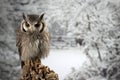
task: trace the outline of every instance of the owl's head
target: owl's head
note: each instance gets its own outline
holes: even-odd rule
[[[23,20],[21,24],[21,30],[24,32],[28,32],[32,33],[37,31],[38,32],[42,32],[44,28],[44,24],[42,22],[44,15],[45,14],[37,15],[33,15],[35,14],[29,15],[25,15],[23,12]]]

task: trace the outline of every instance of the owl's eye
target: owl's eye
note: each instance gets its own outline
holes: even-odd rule
[[[36,28],[40,26],[41,25],[37,23],[37,24],[34,25]]]
[[[29,27],[30,26],[27,22],[25,23],[26,27]]]

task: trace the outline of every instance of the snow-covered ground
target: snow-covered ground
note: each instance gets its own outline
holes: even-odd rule
[[[82,53],[83,52],[79,49],[78,48],[74,49],[63,49],[59,50],[55,49],[51,49],[50,54],[46,59],[42,60],[42,63],[45,65],[47,65],[57,73],[58,73],[60,80],[63,80],[65,76],[69,73],[70,73],[72,67],[74,67],[76,69],[80,68],[84,63],[88,61],[86,55]]]

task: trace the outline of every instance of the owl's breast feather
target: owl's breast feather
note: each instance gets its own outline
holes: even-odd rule
[[[38,49],[39,42],[38,38],[37,40],[33,41],[32,42],[28,41],[23,42],[22,51],[21,59],[24,60],[30,59],[35,57],[38,56],[39,52],[39,47]]]

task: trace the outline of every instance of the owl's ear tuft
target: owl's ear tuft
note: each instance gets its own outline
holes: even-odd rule
[[[22,15],[24,20],[26,20],[26,15],[23,13]]]
[[[42,13],[40,17],[42,20],[45,14],[44,12],[43,15]]]
[[[39,22],[41,22],[43,19],[45,13],[44,13],[42,14],[41,14],[39,18]]]

